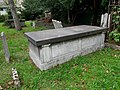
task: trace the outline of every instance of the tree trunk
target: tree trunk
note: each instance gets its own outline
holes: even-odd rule
[[[92,25],[98,25],[97,19],[98,21],[99,12],[101,0],[93,0],[93,18]]]
[[[96,25],[97,23],[97,19],[96,21],[97,17],[96,14],[97,14],[96,10],[97,12],[96,4],[96,0],[93,0],[93,18],[92,25]]]
[[[67,10],[68,16],[68,22],[70,23],[71,22],[70,19],[70,14],[69,10]]]
[[[20,24],[20,22],[16,12],[16,7],[15,9],[14,1],[12,0],[8,0],[9,6],[11,10],[12,15],[13,17],[14,23],[16,30],[21,30],[22,28]]]

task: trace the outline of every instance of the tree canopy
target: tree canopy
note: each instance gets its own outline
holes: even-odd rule
[[[24,11],[23,9],[23,12],[29,15],[33,15],[34,13],[34,16],[38,16],[36,15],[39,14],[43,11],[49,9],[52,13],[52,18],[54,18],[60,20],[66,20],[67,18],[68,22],[69,22],[73,23],[77,21],[78,15],[80,18],[83,14],[88,13],[85,15],[89,14],[90,15],[85,18],[90,17],[92,19],[92,23],[96,24],[98,17],[99,19],[99,13],[100,15],[101,11],[105,11],[105,9],[107,9],[108,0],[38,0],[40,1],[36,0],[24,0],[23,5],[25,9]]]

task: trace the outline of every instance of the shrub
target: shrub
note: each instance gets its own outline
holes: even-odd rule
[[[7,19],[9,20],[5,20],[4,25],[10,27],[10,28],[14,28],[15,27],[14,24],[14,20],[12,19]],[[19,19],[22,27],[26,26],[25,25],[25,19]]]
[[[120,32],[117,31],[117,30],[115,30],[113,31],[108,35],[116,42],[120,42]]]
[[[109,34],[110,38],[111,38],[116,42],[120,42],[120,7],[115,7],[117,6],[113,7],[112,18],[113,27],[113,31],[109,33],[111,34]]]
[[[5,20],[5,16],[4,15],[0,15],[0,22],[4,22]]]

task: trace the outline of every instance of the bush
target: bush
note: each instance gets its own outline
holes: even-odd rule
[[[0,15],[0,22],[4,22],[5,20],[5,16],[4,15]]]
[[[118,42],[116,43],[120,42],[120,7],[118,6],[119,7],[115,7],[117,6],[113,7],[112,18],[113,29],[112,33],[111,31],[109,35],[111,39],[112,38],[115,42]]]
[[[120,32],[117,31],[117,30],[113,30],[115,31],[112,31],[109,35],[114,41],[118,43],[119,41],[120,43]]]
[[[14,24],[14,20],[12,19],[7,19],[9,20],[5,20],[4,25],[10,27],[10,28],[14,28],[15,27]],[[25,25],[25,19],[19,19],[22,27],[26,26]]]

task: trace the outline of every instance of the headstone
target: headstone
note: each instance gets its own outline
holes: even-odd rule
[[[100,26],[102,27],[104,22],[104,14],[102,14],[101,17],[101,22]]]
[[[12,68],[12,77],[14,81],[14,84],[16,88],[19,87],[20,87],[20,82],[18,74],[16,68]]]
[[[6,39],[6,37],[3,31],[1,34],[1,36],[2,42],[5,55],[6,60],[9,64],[10,60],[10,55],[7,42]]]
[[[103,27],[107,27],[108,21],[108,13],[105,13],[104,16],[104,20]]]
[[[45,12],[45,17],[48,18],[48,17],[51,18],[51,12]]]
[[[106,14],[102,14],[101,17],[101,22],[100,26],[103,27],[109,27],[108,23],[109,25],[109,17],[108,13],[104,13]]]
[[[103,14],[101,16],[101,22],[100,26],[102,27],[106,27],[110,28],[110,15],[107,13]]]
[[[54,20],[52,19],[53,24],[56,30],[58,28],[63,28],[62,23],[61,21]]]
[[[33,28],[37,27],[36,26],[35,21],[33,21],[32,24]]]
[[[109,13],[108,22],[108,27],[110,30],[111,22],[111,15]]]
[[[50,18],[51,20],[51,11],[49,10],[45,10],[44,15],[45,13],[45,18]]]

